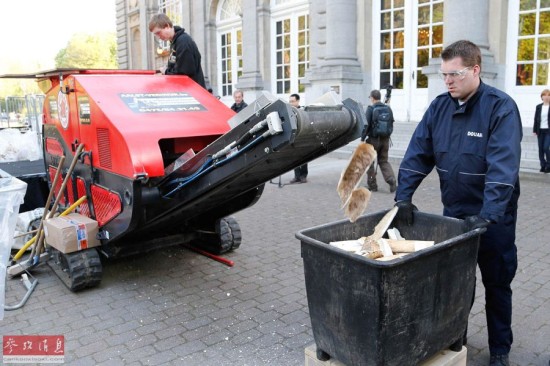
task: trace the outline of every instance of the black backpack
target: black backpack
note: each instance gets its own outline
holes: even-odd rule
[[[373,106],[372,121],[372,127],[369,136],[374,137],[390,137],[393,131],[393,121],[394,123],[393,115],[391,110],[388,106],[384,105]]]

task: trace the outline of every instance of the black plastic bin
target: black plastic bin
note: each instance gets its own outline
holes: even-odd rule
[[[349,366],[364,365],[416,365],[421,361],[451,346],[459,346],[466,328],[474,288],[479,237],[486,229],[479,229],[464,233],[461,220],[423,213],[415,212],[414,224],[410,226],[395,220],[391,227],[397,227],[404,238],[413,240],[434,240],[437,245],[403,257],[385,262],[373,260],[327,245],[332,241],[351,240],[372,234],[375,226],[388,211],[384,211],[360,217],[354,224],[345,220],[300,231],[295,235],[301,242],[301,251],[304,264],[306,291],[314,338],[319,355],[330,356]]]
[[[28,187],[24,198],[24,203],[20,207],[19,212],[24,212],[34,210],[35,208],[44,207],[46,206],[46,201],[49,194],[49,187],[46,178],[46,173],[41,174],[18,176],[17,178],[27,183]]]
[[[28,184],[23,204],[19,208],[20,213],[32,210],[39,207],[45,207],[47,198],[49,194],[49,186],[47,181],[45,168],[43,159],[30,161],[26,160],[0,163],[0,169]]]

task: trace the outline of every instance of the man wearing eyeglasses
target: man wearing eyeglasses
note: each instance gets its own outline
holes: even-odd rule
[[[201,65],[201,55],[196,44],[189,34],[186,33],[184,29],[178,26],[173,26],[172,20],[165,14],[162,13],[153,15],[149,23],[149,29],[155,36],[161,40],[170,42],[170,53],[166,68],[162,71],[164,75],[186,75],[206,89],[204,77]]]
[[[480,78],[481,66],[481,51],[473,42],[462,40],[451,44],[443,50],[440,74],[446,85],[448,92],[439,96],[432,102],[415,131],[400,166],[395,201],[399,208],[398,219],[412,224],[416,207],[412,202],[413,195],[423,179],[435,168],[439,176],[444,215],[464,220],[464,230],[468,231],[478,228],[486,228],[486,232],[482,234],[478,254],[478,263],[485,289],[486,313],[491,366],[509,365],[508,357],[513,339],[511,326],[512,306],[512,295],[511,284],[517,268],[517,251],[515,243],[518,198],[520,193],[519,177],[522,131],[522,124],[516,103],[505,93],[484,83]]]

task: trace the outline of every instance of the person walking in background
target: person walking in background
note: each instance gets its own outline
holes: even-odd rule
[[[295,174],[294,178],[290,181],[290,184],[303,183],[307,183],[308,167],[307,163],[306,163],[294,169],[294,174]],[[300,107],[301,109],[300,102],[300,95],[295,93],[290,95],[289,100],[289,104],[294,107],[299,109]]]
[[[372,144],[377,153],[377,164],[372,164],[367,172],[367,186],[370,191],[374,192],[378,191],[377,181],[376,177],[379,166],[385,182],[389,184],[389,189],[391,193],[396,192],[396,181],[394,172],[392,167],[388,160],[389,156],[390,138],[393,128],[394,119],[392,110],[389,106],[381,102],[381,94],[379,90],[372,90],[369,97],[371,104],[367,108],[366,114],[367,124],[362,132],[361,141]]]
[[[481,235],[478,253],[478,262],[485,291],[485,305],[491,366],[508,366],[511,347],[513,341],[512,326],[512,293],[511,284],[517,269],[516,227],[518,203],[520,192],[519,172],[521,153],[522,124],[518,108],[513,99],[503,92],[482,82],[480,77],[481,67],[481,51],[473,42],[462,40],[451,44],[443,50],[440,74],[449,92],[440,95],[432,102],[414,132],[399,169],[397,192],[395,198],[398,209],[396,219],[409,224],[413,223],[416,206],[412,204],[413,194],[425,177],[435,168],[439,176],[443,215],[464,220],[464,230],[469,231],[478,228],[486,228],[486,232]]]
[[[546,173],[550,173],[550,114],[549,110],[550,104],[550,89],[544,89],[541,94],[542,103],[537,105],[534,118],[533,133],[537,135],[540,166],[540,172]]]
[[[243,93],[241,90],[235,90],[233,93],[234,102],[232,106],[231,105],[231,109],[237,113],[239,112],[248,106],[246,102],[244,102]]]
[[[189,34],[185,33],[185,29],[178,26],[174,26],[169,17],[165,13],[153,15],[149,23],[149,29],[155,36],[161,40],[170,42],[170,53],[166,68],[160,71],[166,75],[184,75],[188,76],[201,86],[206,89],[204,76],[201,65],[201,55],[196,44]]]

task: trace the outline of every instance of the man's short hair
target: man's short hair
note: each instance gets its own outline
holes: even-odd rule
[[[381,100],[381,94],[379,90],[372,90],[370,93],[370,97],[377,101]]]
[[[294,97],[298,102],[300,99],[300,95],[295,93],[292,94],[288,97]]]
[[[441,56],[442,60],[447,61],[451,60],[459,56],[462,60],[463,65],[470,67],[477,65],[481,66],[482,59],[481,58],[481,52],[478,46],[472,42],[467,40],[460,40],[453,43],[448,46],[442,51]]]
[[[167,15],[163,13],[161,13],[153,15],[149,22],[148,27],[149,27],[149,31],[152,32],[155,27],[157,27],[163,29],[168,26],[169,27],[173,27],[173,23]]]
[[[236,96],[237,94],[241,94],[242,97],[244,95],[242,90],[236,89],[235,91],[234,89],[233,96]]]

